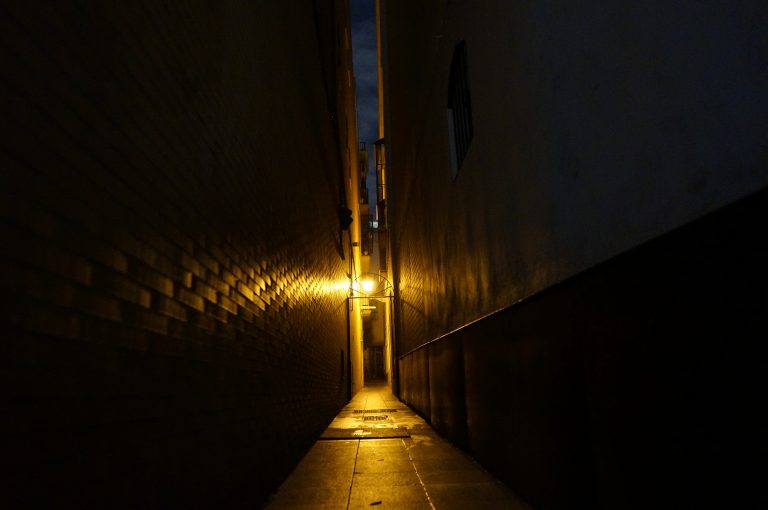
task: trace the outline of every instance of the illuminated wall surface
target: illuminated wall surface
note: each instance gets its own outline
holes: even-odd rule
[[[338,218],[344,153],[350,112],[333,111],[349,94],[345,53],[335,52],[334,11],[315,2],[194,2],[141,2],[77,5],[68,2],[3,6],[0,21],[3,120],[0,228],[0,269],[3,291],[0,354],[2,403],[1,507],[12,508],[54,503],[58,507],[100,508],[249,507],[264,499],[348,399],[346,294],[348,261],[340,257]]]
[[[707,497],[674,473],[709,472],[697,481],[714,488],[712,498],[744,493],[750,482],[725,483],[722,467],[747,460],[733,450],[749,451],[760,437],[739,428],[753,422],[760,362],[766,358],[758,338],[765,333],[765,253],[754,240],[763,235],[768,174],[768,38],[768,9],[763,1],[729,2],[450,2],[436,0],[421,2],[383,2],[386,27],[384,55],[391,236],[399,301],[396,310],[401,396],[509,484],[536,508],[640,508],[662,496],[660,487],[675,489],[677,497]],[[464,40],[474,135],[457,176],[452,181],[447,117],[452,54]],[[496,315],[419,350],[422,345],[499,310]],[[758,192],[746,206],[723,208]],[[676,451],[675,440],[690,453]],[[736,436],[739,444],[723,446]]]

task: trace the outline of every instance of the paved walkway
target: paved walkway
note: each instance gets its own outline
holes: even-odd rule
[[[370,385],[361,390],[339,414],[271,500],[267,509],[345,509],[349,508],[454,509],[473,508],[529,510],[527,506],[470,458],[444,440],[422,419],[393,396],[386,385]]]

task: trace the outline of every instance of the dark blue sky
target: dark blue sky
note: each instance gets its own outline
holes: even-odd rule
[[[378,139],[378,110],[375,5],[375,0],[350,0],[350,13],[352,29],[353,57],[353,62],[356,84],[357,121],[359,141],[364,142],[369,150],[369,166],[368,183],[370,202],[375,205],[375,172],[373,168],[373,142]]]

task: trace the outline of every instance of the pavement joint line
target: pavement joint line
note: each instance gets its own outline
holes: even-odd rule
[[[346,508],[349,509],[351,499],[351,495],[353,487],[355,480],[356,465],[359,453],[360,443],[360,439],[357,442],[357,447],[355,457],[355,461],[353,465],[352,475],[349,488]]]
[[[430,497],[427,489],[414,462],[412,457],[410,453],[410,449],[406,443],[404,439],[401,439],[402,442],[415,473],[424,492],[427,500],[432,510],[436,510],[436,508],[432,501]]]

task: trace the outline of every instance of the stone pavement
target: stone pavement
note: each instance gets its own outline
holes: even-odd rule
[[[334,420],[267,505],[267,509],[345,509],[349,508],[456,509],[473,508],[529,510],[528,506],[465,454],[441,438],[424,420],[394,397],[385,384],[365,386]]]

